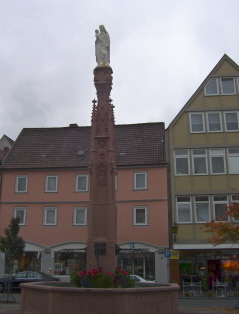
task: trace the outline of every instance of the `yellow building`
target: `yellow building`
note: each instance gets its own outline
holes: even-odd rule
[[[182,283],[183,280],[202,280],[210,288],[213,280],[231,280],[234,285],[239,278],[239,246],[228,243],[214,247],[205,240],[209,236],[201,228],[204,223],[213,219],[218,220],[218,216],[223,216],[230,202],[235,201],[235,195],[239,190],[239,66],[225,54],[186,104],[171,123],[166,131],[167,159],[169,167],[169,217],[172,224],[176,224],[178,228],[177,235],[171,238],[171,249],[179,251],[179,259],[172,259],[170,265],[171,281]]]

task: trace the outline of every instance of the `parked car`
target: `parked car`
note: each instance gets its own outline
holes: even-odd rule
[[[143,278],[137,275],[130,275],[131,279],[132,279],[136,282],[151,283],[155,283],[155,281],[150,281]]]
[[[42,281],[59,281],[59,279],[57,278],[55,278],[47,274],[42,272],[24,271],[25,272],[20,272],[14,275],[13,276],[11,280],[12,280],[12,291],[20,291],[21,289],[20,284],[23,283],[35,282]],[[8,278],[4,277],[6,278],[0,278],[0,293],[3,293],[4,291],[4,285],[6,288],[6,286],[8,279]]]

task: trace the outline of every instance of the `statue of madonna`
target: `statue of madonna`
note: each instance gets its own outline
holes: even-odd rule
[[[96,39],[95,42],[95,49],[96,61],[98,65],[99,66],[103,66],[107,65],[107,67],[110,63],[110,39],[109,35],[104,26],[105,25],[101,25],[99,26],[100,32],[97,30],[95,32]]]

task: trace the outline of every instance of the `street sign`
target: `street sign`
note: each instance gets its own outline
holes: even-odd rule
[[[171,256],[171,252],[169,249],[168,251],[164,251],[164,257],[170,258]]]

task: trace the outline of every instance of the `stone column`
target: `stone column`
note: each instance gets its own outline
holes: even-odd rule
[[[102,267],[104,272],[114,272],[116,265],[116,259],[115,250],[117,230],[117,215],[115,201],[115,177],[116,173],[115,162],[115,130],[113,105],[111,104],[110,93],[112,86],[112,69],[108,66],[95,67],[94,74],[94,81],[97,92],[98,101],[93,101],[91,137],[91,149],[89,169],[90,171],[90,202],[88,208],[88,230],[87,253],[87,270],[94,268]]]

